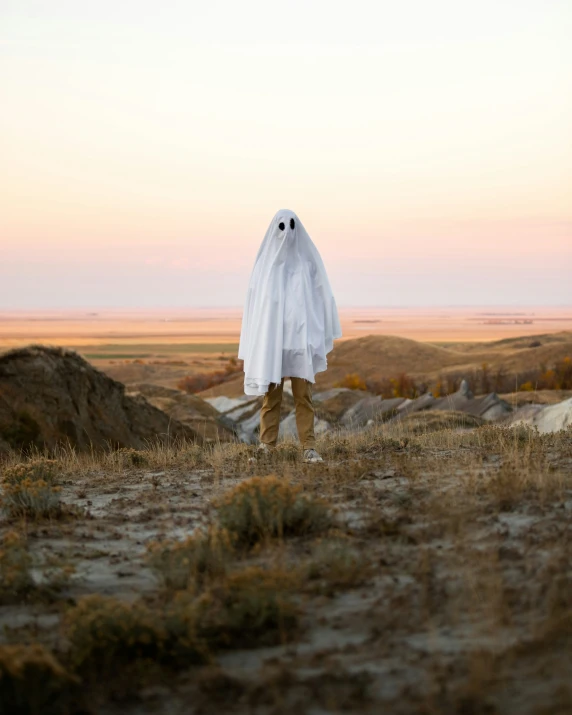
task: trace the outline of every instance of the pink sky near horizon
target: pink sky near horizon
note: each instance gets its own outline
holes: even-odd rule
[[[562,0],[485,1],[477,6],[445,0],[430,5],[418,0],[399,5],[358,0],[348,16],[345,4],[295,1],[285,14],[278,5],[251,0],[239,8],[228,0],[201,7],[177,1],[162,9],[151,1],[115,3],[105,0],[92,7],[64,0],[54,9],[32,0],[9,1],[0,7],[0,308],[108,305],[241,305],[255,253],[274,211],[285,206],[297,212],[322,254],[340,305],[464,305],[571,304],[572,238],[572,7]]]

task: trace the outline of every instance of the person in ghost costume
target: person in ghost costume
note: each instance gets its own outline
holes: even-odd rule
[[[260,436],[260,448],[266,450],[275,447],[278,437],[281,404],[284,378],[290,377],[295,404],[298,435],[304,451],[304,460],[308,462],[323,461],[315,449],[314,414],[312,399],[312,385],[315,381],[315,374],[327,369],[327,354],[333,349],[333,340],[342,336],[336,304],[320,254],[296,214],[288,210],[280,210],[273,218],[256,257],[248,288],[242,324],[238,358],[244,361],[244,390],[247,395],[264,395],[261,413]]]

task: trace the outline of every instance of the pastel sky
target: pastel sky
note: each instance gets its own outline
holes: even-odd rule
[[[289,0],[203,0],[96,0],[0,0],[0,308],[115,306],[217,306],[242,304],[255,254],[272,215],[281,207],[296,210],[323,256],[340,306],[572,304],[572,3],[568,0],[345,0]]]

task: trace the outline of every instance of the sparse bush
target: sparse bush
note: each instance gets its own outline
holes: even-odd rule
[[[16,532],[8,532],[3,537],[0,546],[0,603],[19,599],[27,594],[34,586],[34,581],[31,573],[32,561],[24,538]]]
[[[272,538],[315,533],[326,529],[331,522],[329,510],[326,503],[303,494],[301,487],[294,486],[275,476],[257,477],[245,481],[222,497],[216,504],[220,525],[236,538],[239,545],[250,546]]]
[[[225,573],[227,562],[233,551],[231,540],[227,532],[211,528],[208,532],[197,531],[183,541],[170,541],[154,542],[149,545],[147,560],[148,564],[163,582],[165,587],[170,590],[182,590],[202,583]]]
[[[47,649],[37,643],[33,645],[0,645],[0,712],[9,715],[64,715],[71,712],[70,699],[77,682],[61,665]]]
[[[295,631],[298,619],[296,608],[287,596],[292,587],[293,575],[281,571],[252,567],[231,575],[215,585],[198,600],[197,612],[200,635],[214,647],[251,647],[276,644],[290,639]]]
[[[57,461],[44,458],[37,458],[13,465],[5,468],[2,473],[2,482],[5,484],[19,484],[28,479],[34,481],[43,481],[49,484],[55,484],[60,471],[60,466]]]
[[[95,595],[83,598],[67,615],[65,620],[67,633],[70,644],[70,658],[73,665],[81,673],[94,677],[113,674],[116,669],[148,663],[185,666],[194,663],[206,662],[207,658],[204,648],[195,636],[195,623],[194,610],[190,608],[171,609],[166,613],[158,613],[139,603],[130,604],[115,599]]]
[[[42,480],[33,480],[28,478],[19,483],[5,485],[1,503],[9,517],[15,518],[22,517],[28,517],[33,519],[50,518],[56,518],[61,515],[60,488]]]
[[[3,486],[2,505],[9,517],[25,517],[38,518],[57,517],[61,514],[60,489],[55,483],[60,468],[56,461],[42,458],[37,458],[4,469],[2,477]]]
[[[157,660],[160,655],[164,634],[155,615],[142,605],[125,603],[116,599],[94,595],[83,598],[66,616],[67,635],[71,646],[70,656],[74,667],[80,671],[88,671],[93,674],[111,673],[116,666],[129,664],[142,659]]]

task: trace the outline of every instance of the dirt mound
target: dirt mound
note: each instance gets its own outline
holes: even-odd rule
[[[328,371],[317,376],[317,382],[321,389],[343,379],[347,374],[357,373],[363,378],[392,377],[403,372],[414,375],[424,374],[435,371],[467,361],[465,356],[447,348],[395,336],[377,336],[372,335],[357,339],[338,343],[328,359]]]
[[[123,385],[96,369],[76,353],[65,349],[40,346],[30,346],[0,355],[0,448],[8,446],[14,449],[34,447],[53,449],[59,444],[68,444],[80,450],[105,448],[109,446],[143,448],[148,441],[160,438],[183,438],[201,441],[200,436],[192,429],[173,419],[140,396],[127,396]]]

